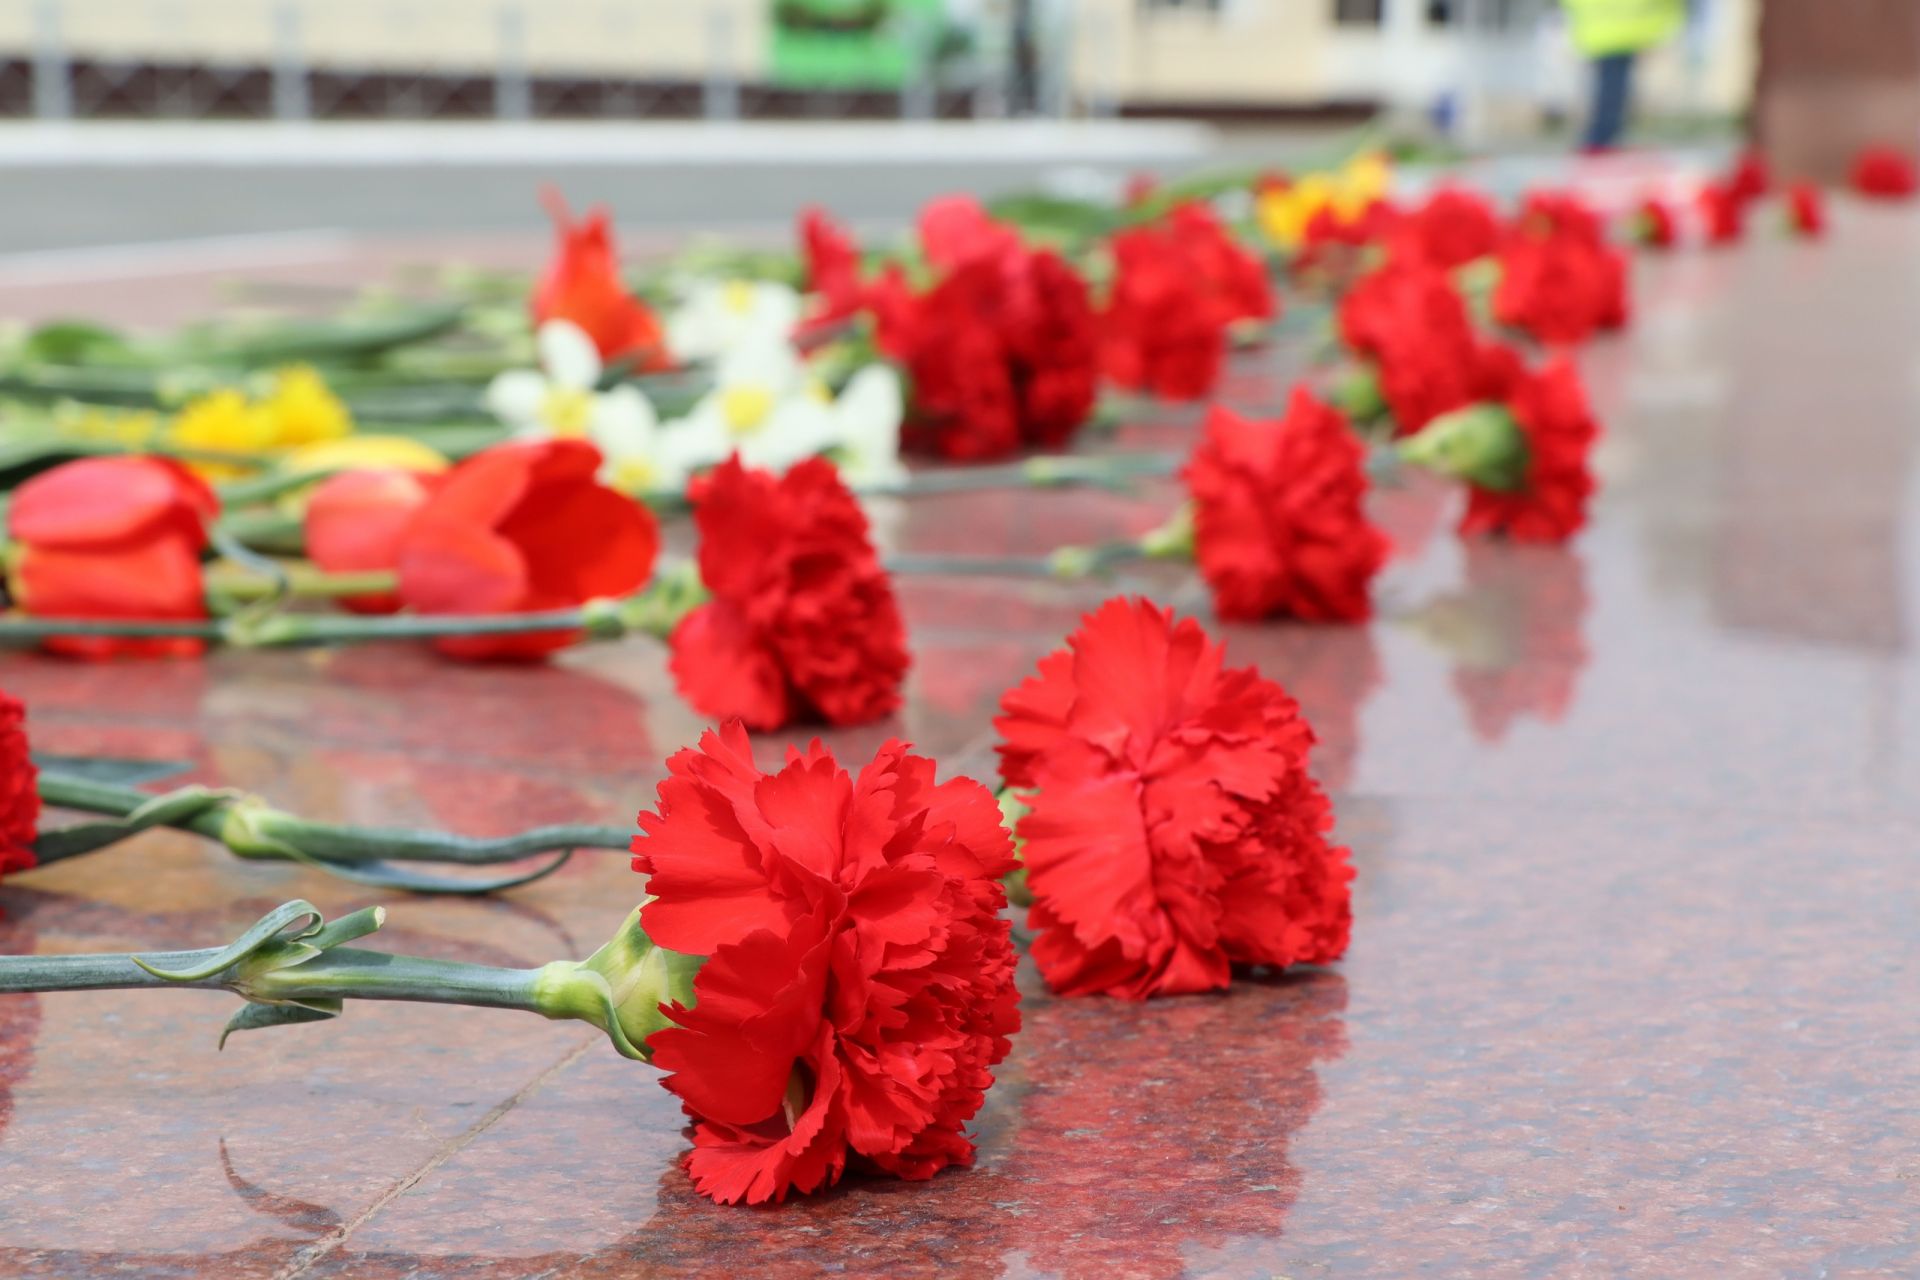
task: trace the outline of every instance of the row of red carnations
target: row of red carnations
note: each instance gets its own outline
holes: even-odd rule
[[[345,951],[310,969],[307,960],[379,927],[377,911],[295,933],[299,955],[232,969],[312,913],[292,903],[234,948],[196,958],[88,957],[79,971],[59,957],[0,958],[0,992],[218,981],[267,1012],[232,1024],[243,1028],[336,1015],[343,997],[482,1003],[592,1021],[626,1054],[658,1065],[695,1124],[688,1168],[701,1192],[724,1202],[776,1200],[837,1181],[849,1164],[917,1180],[973,1158],[966,1132],[1020,1023],[1005,881],[1017,874],[1039,970],[1058,993],[1137,998],[1223,989],[1236,967],[1330,962],[1345,952],[1351,919],[1349,854],[1330,840],[1332,808],[1307,767],[1314,736],[1291,697],[1252,669],[1227,669],[1222,649],[1197,626],[1139,599],[1106,603],[1001,702],[1001,775],[1014,809],[1019,858],[995,794],[965,777],[936,784],[934,763],[891,741],[854,776],[817,743],[763,773],[738,721],[671,758],[653,810],[640,814],[633,867],[647,877],[644,903],[615,940],[587,961],[509,972]],[[40,806],[19,703],[0,694],[0,868],[31,866]]]

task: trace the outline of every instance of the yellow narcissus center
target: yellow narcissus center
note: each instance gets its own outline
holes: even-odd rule
[[[555,386],[549,386],[541,403],[540,419],[555,436],[563,438],[579,438],[588,434],[593,410],[593,393],[585,389]]]
[[[658,469],[650,458],[643,455],[630,455],[613,461],[608,471],[607,480],[611,488],[629,495],[648,494],[658,487]]]
[[[725,388],[721,394],[721,410],[728,429],[735,436],[749,435],[758,430],[771,414],[775,401],[773,394],[767,387],[756,384],[742,384]]]
[[[734,280],[726,283],[723,287],[723,303],[729,311],[738,316],[745,316],[751,312],[754,304],[755,294],[752,284],[748,281]]]

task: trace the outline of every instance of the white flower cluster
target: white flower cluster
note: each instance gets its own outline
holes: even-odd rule
[[[802,309],[798,293],[776,283],[732,281],[699,283],[667,321],[668,345],[677,361],[708,363],[715,381],[684,418],[662,422],[645,394],[629,383],[598,391],[604,367],[593,342],[580,328],[566,321],[550,321],[536,335],[542,369],[508,371],[495,377],[486,397],[492,412],[525,438],[590,438],[605,456],[604,481],[634,495],[681,493],[691,475],[737,452],[745,464],[779,471],[813,455],[828,455],[853,487],[891,482],[903,474],[898,443],[904,406],[898,374],[882,364],[864,367],[834,396],[791,342]]]

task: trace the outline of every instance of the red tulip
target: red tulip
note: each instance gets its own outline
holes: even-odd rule
[[[308,557],[320,568],[332,574],[396,570],[404,537],[412,519],[429,498],[438,477],[398,468],[348,470],[332,476],[317,486],[309,500],[304,521],[304,541]],[[339,605],[359,613],[392,613],[403,604],[397,594],[385,593],[340,598]]]
[[[597,447],[572,439],[501,445],[473,457],[453,470],[412,519],[401,542],[398,559],[400,600],[409,608],[423,614],[501,614],[576,608],[590,600],[628,595],[648,581],[658,548],[657,526],[646,508],[594,479],[602,460]],[[443,653],[464,659],[539,658],[576,640],[575,631],[547,631],[528,634],[447,638],[434,642]]]
[[[18,549],[11,577],[15,605],[33,615],[50,618],[151,620],[195,620],[207,617],[199,555],[208,543],[207,523],[218,513],[218,499],[206,484],[176,462],[146,455],[86,458],[58,466],[22,484],[14,495],[7,526]],[[57,637],[45,642],[49,650],[85,657],[193,655],[205,646],[198,639]]]
[[[604,360],[630,358],[644,369],[655,370],[670,367],[662,327],[650,309],[629,293],[621,277],[607,210],[597,206],[576,224],[560,195],[551,191],[544,194],[558,234],[555,254],[531,298],[531,309],[536,325],[559,319],[573,323],[590,336]]]

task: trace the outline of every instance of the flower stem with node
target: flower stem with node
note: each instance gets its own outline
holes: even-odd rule
[[[883,558],[888,571],[897,574],[975,576],[1020,576],[1067,580],[1078,580],[1102,576],[1118,565],[1137,560],[1189,560],[1193,553],[1192,507],[1184,503],[1166,523],[1138,537],[1094,544],[1062,546],[1043,556],[977,556],[936,553],[902,553]]]
[[[1436,417],[1418,432],[1399,441],[1395,449],[1400,460],[1493,492],[1515,492],[1525,487],[1529,456],[1526,438],[1506,406],[1480,402]]]
[[[595,639],[617,639],[633,633],[665,637],[685,614],[705,599],[695,565],[683,563],[661,570],[646,590],[624,598],[591,601],[577,608],[487,615],[360,615],[278,612],[269,607],[253,607],[213,621],[67,619],[17,616],[0,619],[0,646],[33,644],[54,637],[194,638],[241,648],[272,648],[578,630]],[[357,594],[372,582],[356,580],[347,594]]]
[[[514,887],[544,877],[564,865],[578,848],[628,849],[632,840],[629,829],[582,824],[550,825],[500,837],[470,837],[411,829],[350,826],[309,821],[270,807],[256,797],[193,785],[157,795],[130,787],[44,770],[38,780],[39,797],[49,806],[107,815],[107,819],[43,831],[34,843],[37,863],[44,864],[84,854],[158,826],[205,835],[242,859],[295,861],[359,883],[421,892],[479,894]],[[537,856],[545,859],[533,869],[485,879],[442,877],[418,871],[404,864],[431,863],[487,867]]]
[[[631,912],[613,939],[583,962],[561,961],[530,969],[513,969],[371,951],[345,946],[378,930],[385,923],[385,908],[366,908],[329,923],[309,902],[294,900],[265,915],[227,947],[158,953],[55,956],[0,956],[0,993],[165,988],[230,990],[248,1003],[229,1020],[219,1043],[236,1031],[332,1019],[353,999],[452,1004],[533,1012],[554,1020],[580,1020],[601,1029],[623,1057],[648,1060],[647,1037],[668,1024],[662,1004],[693,1004],[692,982],[702,959],[657,949],[640,929],[638,911]]]

